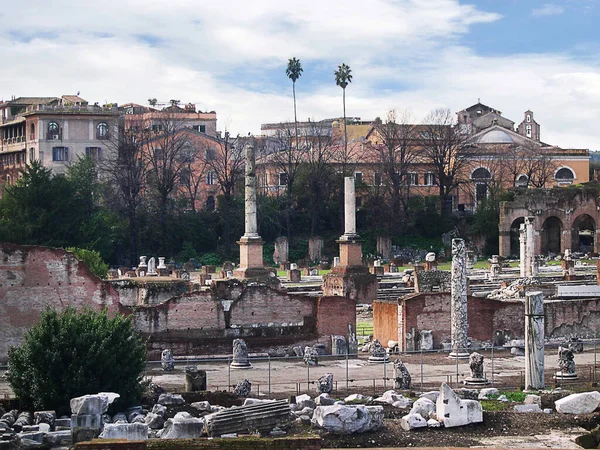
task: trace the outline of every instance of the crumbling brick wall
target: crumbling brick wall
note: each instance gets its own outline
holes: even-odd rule
[[[78,261],[72,253],[61,249],[33,246],[23,246],[3,243],[0,247],[0,361],[6,361],[9,347],[20,344],[26,330],[37,323],[41,312],[48,308],[61,310],[68,306],[81,307],[89,307],[99,311],[106,307],[110,314],[120,310],[119,295],[112,287],[91,273],[85,264]]]

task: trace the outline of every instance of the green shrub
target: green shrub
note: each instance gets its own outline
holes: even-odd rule
[[[130,319],[118,314],[110,318],[106,311],[98,312],[87,310],[76,312],[74,308],[68,308],[61,312],[49,309],[42,313],[38,324],[28,330],[21,346],[10,348],[8,357],[9,367],[6,377],[23,408],[56,410],[60,414],[68,413],[70,398],[101,392],[115,392],[120,394],[120,405],[129,406],[139,401],[142,391],[141,380],[146,361],[146,347],[134,330]]]
[[[222,256],[216,253],[206,253],[201,257],[200,261],[202,265],[210,265],[219,266],[223,261],[223,260]]]
[[[103,260],[99,252],[92,250],[86,250],[88,249],[70,247],[66,250],[73,253],[78,260],[86,264],[92,273],[100,278],[106,278],[109,266]]]

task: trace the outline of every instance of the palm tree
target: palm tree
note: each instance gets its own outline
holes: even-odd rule
[[[298,149],[298,132],[297,119],[296,104],[295,83],[300,76],[303,71],[300,61],[294,57],[289,59],[286,71],[288,78],[292,80],[293,86],[294,113],[295,130],[296,144],[296,149]]]
[[[338,70],[334,71],[336,85],[340,86],[343,90],[343,109],[344,131],[344,146],[345,154],[347,154],[347,135],[346,118],[345,95],[345,90],[349,83],[351,83],[352,79],[351,71],[350,67],[343,63],[342,65],[338,66]]]

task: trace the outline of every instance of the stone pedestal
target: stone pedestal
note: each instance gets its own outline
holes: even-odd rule
[[[391,259],[392,253],[392,242],[390,236],[377,236],[377,253],[380,254],[383,259],[387,260]]]
[[[193,366],[185,367],[185,392],[192,392],[207,391],[207,382],[206,371],[200,370]]]
[[[288,281],[293,282],[300,282],[301,280],[301,271],[298,269],[292,269],[288,271]]]
[[[452,246],[451,288],[451,330],[452,350],[449,356],[451,358],[468,358],[469,354],[467,347],[467,330],[468,326],[467,315],[467,302],[466,251],[464,239],[452,239]]]
[[[246,344],[244,340],[240,339],[235,339],[233,342],[233,360],[231,364],[230,363],[230,368],[235,369],[248,369],[253,368],[248,358],[248,352]]]
[[[529,271],[528,268],[527,258],[526,235],[526,231],[525,224],[521,224],[519,230],[520,260],[519,258],[520,264],[520,277],[522,278],[528,276]]]
[[[425,264],[425,270],[428,271],[433,271],[437,270],[438,263],[436,262],[438,261],[426,261]]]
[[[544,314],[543,297],[542,292],[531,292],[526,294],[525,309],[525,390],[539,390],[544,388]]]
[[[384,267],[380,266],[374,266],[369,269],[370,273],[377,276],[378,277],[382,278],[384,275]]]
[[[320,262],[322,258],[323,242],[323,238],[316,236],[309,238],[308,243],[308,257],[309,261],[316,262]]]
[[[267,278],[269,274],[267,269],[263,265],[263,242],[261,238],[250,238],[243,235],[238,243],[240,250],[240,266],[233,271],[233,277],[240,279],[246,279]]]

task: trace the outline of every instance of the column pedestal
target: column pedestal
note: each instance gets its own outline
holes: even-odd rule
[[[269,278],[269,270],[263,266],[263,240],[259,237],[254,237],[242,236],[241,239],[237,243],[240,249],[240,267],[233,271],[233,277],[240,279],[256,279]]]

